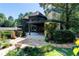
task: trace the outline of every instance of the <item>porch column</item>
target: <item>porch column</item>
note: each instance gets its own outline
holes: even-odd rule
[[[30,36],[31,34],[31,25],[32,24],[28,23],[28,30]]]

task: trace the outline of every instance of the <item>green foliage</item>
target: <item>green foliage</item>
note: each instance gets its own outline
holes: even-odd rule
[[[45,56],[63,56],[63,54],[56,50],[55,50],[45,53]]]
[[[46,31],[51,30],[55,30],[57,25],[56,23],[52,22],[46,22],[45,25],[45,30],[48,30]]]
[[[16,22],[16,26],[17,26],[21,25],[21,21],[18,19],[16,19],[15,22]]]
[[[45,37],[47,33],[48,35],[49,31],[52,31],[56,29],[57,25],[56,23],[52,22],[45,22],[44,26],[45,30]]]
[[[73,52],[74,55],[77,56],[79,55],[79,47],[74,47]]]
[[[49,32],[49,34],[48,33],[46,38],[48,38],[49,42],[50,40],[54,41],[55,43],[71,43],[71,42],[74,42],[75,39],[75,36],[74,33],[71,32],[71,31],[67,31],[67,30],[59,30],[59,31],[56,31],[57,30]],[[49,36],[50,33],[50,36]],[[49,38],[50,37],[50,38]]]
[[[54,41],[56,43],[64,43],[73,42],[75,38],[75,33],[74,35],[71,31],[65,30],[56,30],[56,23],[51,22],[47,22],[46,24],[45,22],[45,34],[46,36],[45,41]]]
[[[9,20],[13,21],[14,20],[12,16],[9,16],[8,19]]]
[[[27,47],[25,48],[15,52],[15,50],[9,51],[7,55],[8,56],[39,56],[43,54],[41,52],[38,48],[34,47],[36,48],[31,47]]]
[[[49,52],[53,50],[55,48],[50,44],[46,45],[41,47],[42,52]]]
[[[19,50],[18,52],[16,49],[8,52],[7,56],[64,56],[64,53],[63,50],[62,50],[63,48],[54,48],[53,46],[47,45],[46,46],[38,47],[38,48],[35,47],[34,49],[33,47],[26,47],[26,48],[22,49]],[[65,52],[65,54],[69,56],[69,55],[74,55],[71,53],[72,50],[71,49],[64,49],[64,50],[68,50],[67,53]],[[70,51],[70,54],[69,54]],[[48,46],[49,46],[49,47]],[[48,48],[47,47],[48,47]]]
[[[73,3],[40,3],[40,7],[42,7],[45,11],[46,16],[48,13],[49,15],[49,11],[45,9],[56,9],[59,10],[54,12],[58,13],[56,12],[61,11],[60,15],[60,19],[59,20],[61,19],[62,21],[66,21],[65,25],[64,23],[63,25],[63,29],[66,29],[64,28],[68,29],[73,28],[74,30],[72,31],[76,31],[76,29],[79,29],[79,16],[78,18],[79,14],[79,4],[75,3],[77,4]],[[50,4],[52,6],[49,8]],[[55,7],[57,8],[52,8]],[[52,11],[54,10],[50,10]]]
[[[15,21],[12,16],[9,16],[7,20],[6,16],[4,14],[0,13],[0,26],[3,27],[14,27],[15,25]]]
[[[4,27],[14,27],[15,25],[15,21],[13,20],[5,20],[4,25]]]
[[[68,25],[70,25],[70,29],[68,29],[76,33],[79,32],[79,19],[75,18],[73,21],[73,18],[71,22],[70,20],[70,24]]]
[[[53,36],[54,42],[61,43],[69,43],[74,42],[75,38],[75,36],[72,32],[68,31],[55,31],[53,34]]]
[[[2,13],[0,13],[0,26],[4,26],[3,25],[6,19],[5,15]]]
[[[9,53],[7,53],[7,56],[17,56],[16,53],[18,52],[16,48],[15,50],[9,51]]]
[[[76,38],[75,43],[75,45],[73,47],[73,53],[75,56],[79,56],[79,38]]]
[[[72,49],[70,48],[56,48],[49,44],[48,45],[36,47],[26,47],[22,49],[16,50],[18,49],[13,50],[8,52],[7,56],[72,56],[73,54]]]
[[[42,54],[41,50],[36,47],[32,48],[34,47],[27,47],[23,49],[17,54],[20,56],[26,56],[24,55],[29,56],[38,56],[42,55]]]
[[[12,54],[13,54],[13,56],[43,56],[45,52],[49,52],[53,50],[53,46],[50,45],[42,46],[42,47],[26,47],[22,49],[19,49],[19,51],[16,52],[16,53],[14,52],[15,50],[13,50],[13,52],[10,51],[8,52],[7,56],[12,56]],[[48,48],[47,48],[48,47]],[[14,54],[13,53],[14,53]]]
[[[4,40],[0,40],[0,47],[3,49],[8,47],[12,45],[5,39]]]
[[[12,45],[8,42],[4,42],[1,44],[2,48],[6,48]]]
[[[16,31],[16,35],[17,37],[21,37],[23,33],[23,31]]]
[[[14,27],[16,22],[15,21],[13,17],[11,15],[10,17],[9,15],[8,20],[6,20],[4,25],[6,26],[4,27]]]
[[[17,25],[17,26],[22,25],[22,19],[24,15],[21,13],[18,15],[18,19],[16,19]]]
[[[6,39],[11,38],[11,33],[13,32],[9,31],[0,31],[0,38],[8,38]]]

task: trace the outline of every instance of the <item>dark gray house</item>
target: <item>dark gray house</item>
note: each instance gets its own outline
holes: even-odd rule
[[[26,31],[29,32],[30,35],[32,31],[33,32],[44,33],[44,23],[47,19],[44,15],[39,12],[35,12],[33,13],[28,16],[23,17],[24,22],[26,23],[26,27],[27,27]]]

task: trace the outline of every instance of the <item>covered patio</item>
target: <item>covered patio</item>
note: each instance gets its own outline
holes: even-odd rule
[[[31,32],[39,33],[40,34],[44,34],[44,23],[47,19],[44,15],[39,12],[35,12],[33,13],[29,16],[25,16],[23,19],[23,21],[24,19],[27,25],[27,30],[28,28],[27,32],[27,34],[28,32],[30,36],[31,34]]]

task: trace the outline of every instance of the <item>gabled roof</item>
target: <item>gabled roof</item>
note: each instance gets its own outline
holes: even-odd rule
[[[25,16],[21,19],[29,19],[29,16]]]
[[[39,15],[40,16],[45,16],[43,14],[38,11],[37,11],[33,13],[29,16],[35,16]]]
[[[38,11],[32,13],[28,16],[24,16],[23,19],[28,19],[32,17],[41,17],[47,19],[46,16],[45,16],[41,13]]]

